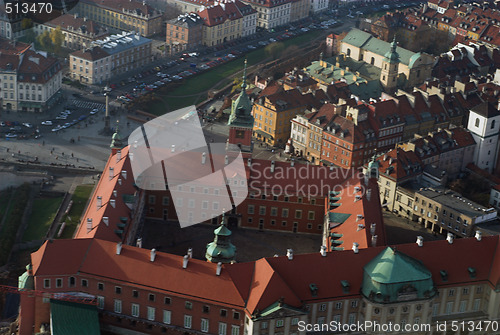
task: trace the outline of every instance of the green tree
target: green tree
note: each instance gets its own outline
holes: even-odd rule
[[[27,18],[24,18],[21,23],[21,26],[23,30],[27,29],[31,29],[33,27],[33,23],[31,19]]]
[[[52,43],[50,35],[51,34],[47,31],[45,31],[37,37],[37,40],[41,47],[46,50],[50,50],[52,47]]]
[[[58,28],[52,30],[50,33],[50,37],[52,44],[53,48],[54,46],[54,50],[57,54],[60,51],[62,44],[64,40],[64,36],[63,34],[60,26],[56,27]]]
[[[275,42],[266,46],[264,50],[265,50],[266,55],[267,55],[273,58],[273,59],[277,59],[280,55],[281,53],[284,49],[284,44],[280,42]]]

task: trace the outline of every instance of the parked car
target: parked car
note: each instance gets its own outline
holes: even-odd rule
[[[46,120],[48,121],[44,121],[40,124],[44,125],[49,126],[53,125],[53,122],[50,120]]]

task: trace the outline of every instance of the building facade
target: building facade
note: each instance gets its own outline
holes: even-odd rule
[[[83,83],[92,85],[99,84],[105,84],[111,79],[111,55],[104,51],[101,47],[96,46],[89,49],[81,50],[71,53],[69,57],[70,61],[69,68],[70,66],[71,79],[78,80]]]
[[[270,29],[290,23],[291,11],[292,4],[290,0],[266,0],[262,1],[254,0],[249,0],[245,1],[242,1],[252,6],[256,10],[258,14],[257,21],[257,26],[266,29]]]
[[[185,14],[178,17],[167,22],[166,29],[166,42],[169,47],[170,53],[173,53],[186,50],[190,50],[199,47],[203,42],[203,21],[200,16],[194,13]]]

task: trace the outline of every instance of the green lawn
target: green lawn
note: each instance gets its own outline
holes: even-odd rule
[[[57,213],[56,213],[63,199],[61,196],[56,198],[38,198],[34,200],[32,212],[29,220],[27,228],[23,236],[23,242],[35,240],[43,240],[47,232]]]
[[[64,238],[68,239],[72,238],[81,216],[82,215],[88,200],[95,185],[80,185],[76,187],[76,188],[74,193],[72,197],[73,204],[68,214],[62,217],[61,223],[66,222],[65,228],[60,238]]]
[[[186,80],[179,86],[173,89],[167,87],[158,91],[157,96],[163,101],[155,103],[149,105],[147,111],[148,112],[155,115],[161,115],[167,112],[201,102],[207,97],[207,91],[215,86],[221,88],[232,81],[229,77],[234,74],[243,69],[244,60],[242,57],[223,64],[201,74],[190,78]],[[321,31],[312,31],[307,33],[281,42],[284,46],[281,51],[276,57],[280,57],[290,45],[299,45],[317,37],[321,34]],[[246,54],[248,65],[253,65],[270,58],[263,47]]]

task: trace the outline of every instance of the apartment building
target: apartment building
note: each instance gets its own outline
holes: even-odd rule
[[[57,59],[38,52],[34,51],[22,44],[18,46],[7,43],[3,45],[0,57],[0,76],[2,91],[1,95],[2,101],[2,109],[9,111],[19,111],[42,112],[47,110],[56,103],[61,96],[60,91],[62,80],[62,75],[61,66]]]
[[[302,20],[308,17],[310,12],[310,5],[309,1],[303,0],[293,0],[291,1],[290,12],[290,22],[294,22]]]
[[[448,232],[463,237],[469,237],[475,235],[475,225],[486,222],[491,221],[497,218],[497,210],[493,208],[487,208],[461,196],[460,194],[443,188],[425,188],[415,192],[415,198],[413,210],[413,219],[417,221],[427,228],[440,233],[444,233]]]
[[[76,51],[70,54],[69,58],[70,58],[69,66],[72,79],[80,81],[82,83],[93,85],[98,84],[105,84],[111,79],[111,59],[113,57],[99,46],[94,46],[87,49]]]
[[[102,25],[107,27],[114,32],[131,31],[138,33],[142,36],[147,37],[160,33],[162,30],[162,25],[163,21],[161,12],[153,8],[144,1],[140,2],[135,0],[109,0],[105,1],[91,0],[82,0],[77,3],[76,11],[80,16],[88,18]]]
[[[257,12],[257,26],[266,29],[271,29],[275,27],[282,26],[290,23],[291,11],[292,3],[291,5],[291,0],[247,0],[242,2],[244,2],[252,6]]]
[[[106,37],[109,33],[105,27],[102,27],[97,23],[84,17],[79,17],[78,14],[65,14],[50,21],[37,25],[32,29],[39,35],[45,31],[50,32],[60,26],[64,39],[62,47],[74,50],[77,50],[89,47],[93,41]]]
[[[204,23],[203,32],[203,41],[204,45],[209,46],[217,45],[240,38],[242,36],[243,18],[242,14],[233,1],[228,3],[218,3],[204,8],[197,13],[202,19]]]
[[[170,53],[173,53],[186,50],[190,50],[199,47],[203,42],[203,20],[197,13],[181,14],[177,18],[167,21],[166,30],[166,42],[169,47]]]

